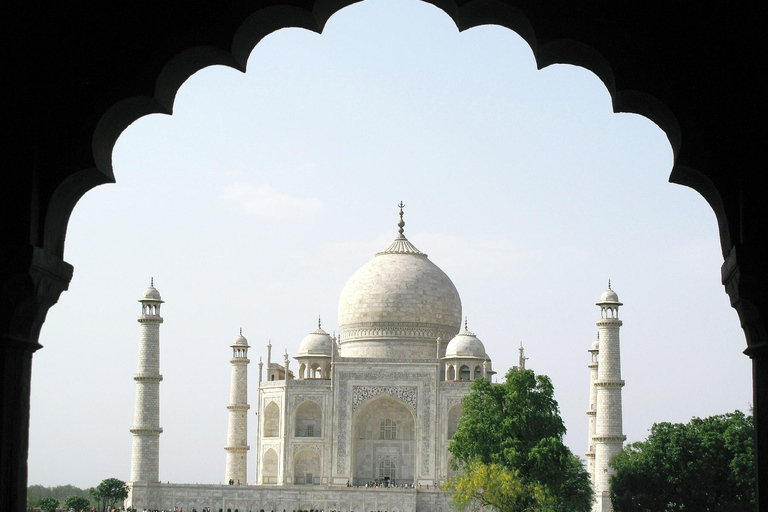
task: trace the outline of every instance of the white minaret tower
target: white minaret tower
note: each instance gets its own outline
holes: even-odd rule
[[[597,389],[595,385],[598,375],[599,331],[597,337],[588,351],[591,355],[591,361],[588,365],[590,372],[590,384],[589,407],[587,413],[589,419],[588,438],[588,450],[585,454],[587,458],[587,468],[593,487],[595,484],[595,460],[594,437],[596,433],[596,419]]]
[[[616,293],[610,288],[610,280],[607,288],[596,305],[600,307],[601,317],[597,322],[599,337],[599,358],[596,385],[596,410],[595,433],[592,439],[594,443],[594,481],[596,497],[595,512],[613,512],[609,496],[609,478],[612,473],[609,464],[613,457],[621,451],[626,437],[623,433],[622,416],[622,400],[621,393],[624,383],[621,377],[619,332],[622,322],[618,317],[619,306],[622,306]]]
[[[247,398],[247,366],[250,362],[247,356],[249,346],[246,338],[242,336],[242,328],[232,344],[233,354],[230,362],[232,366],[230,393],[230,401],[227,407],[229,414],[227,446],[225,448],[227,455],[226,459],[225,482],[239,485],[247,483],[247,452],[250,448],[247,444],[247,412],[250,408]]]
[[[131,468],[130,481],[152,483],[159,482],[159,437],[163,430],[159,425],[159,387],[162,377],[159,372],[159,329],[163,319],[160,315],[160,307],[163,302],[158,290],[154,288],[152,279],[150,287],[146,289],[141,300],[141,314],[138,319],[140,326],[140,340],[137,372],[134,377],[136,384],[136,394],[134,416],[134,425],[130,430],[133,435]]]

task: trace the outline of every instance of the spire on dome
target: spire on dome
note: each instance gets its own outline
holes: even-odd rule
[[[377,256],[383,254],[408,254],[421,255],[426,257],[427,255],[418,250],[415,246],[408,241],[404,235],[404,230],[405,222],[403,219],[405,204],[401,201],[398,205],[400,209],[399,216],[400,214],[400,219],[398,223],[398,231],[399,233],[395,240],[383,251],[377,254]]]
[[[239,330],[239,335],[242,336],[242,327],[240,327]]]
[[[321,329],[321,317],[319,314],[318,319],[318,329]]]
[[[153,276],[151,276],[151,284],[152,288],[154,286],[153,283]]]
[[[611,281],[609,278],[608,283],[608,288],[610,291],[611,287]]]

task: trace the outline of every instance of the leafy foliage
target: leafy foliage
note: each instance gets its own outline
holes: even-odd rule
[[[65,500],[64,505],[68,510],[72,510],[76,512],[80,512],[90,506],[90,500],[81,496],[73,495]]]
[[[40,508],[44,512],[55,512],[59,505],[59,500],[54,498],[49,497],[45,497],[40,500],[39,504]]]
[[[45,497],[55,498],[61,502],[72,496],[80,496],[88,499],[89,494],[88,489],[83,489],[70,485],[66,485],[51,487],[46,487],[39,485],[30,485],[28,488],[28,506],[31,505],[30,500],[31,498],[34,502],[34,506],[37,506],[39,499]]]
[[[559,408],[554,396],[554,388],[549,378],[541,375],[537,376],[530,370],[509,370],[504,383],[493,386],[486,378],[473,381],[472,392],[463,399],[463,415],[449,448],[453,456],[452,467],[468,477],[479,471],[477,462],[487,466],[496,465],[504,468],[528,490],[539,488],[550,498],[547,507],[554,511],[586,512],[591,509],[593,493],[589,477],[581,462],[564,444],[562,439],[566,430],[559,413]]]
[[[462,511],[472,504],[485,507],[490,507],[499,512],[518,512],[551,510],[552,498],[547,496],[541,486],[528,483],[520,477],[518,471],[512,471],[499,464],[484,464],[480,462],[474,462],[465,468],[461,475],[451,480],[446,489],[453,492],[452,500],[455,507]]]
[[[629,445],[611,462],[615,472],[611,479],[611,498],[615,512],[691,510],[715,512],[724,511],[743,512],[755,510],[754,486],[755,482],[754,428],[752,417],[737,412],[705,418],[694,418],[687,424],[660,423],[653,426],[647,440]]]
[[[116,504],[125,500],[128,495],[128,490],[125,482],[115,478],[109,478],[102,481],[95,489],[91,488],[90,493],[99,505],[99,509],[107,508],[111,508]]]

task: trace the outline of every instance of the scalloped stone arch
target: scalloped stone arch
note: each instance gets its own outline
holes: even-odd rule
[[[67,224],[74,205],[91,188],[114,181],[111,165],[112,148],[119,135],[135,120],[150,113],[171,113],[176,92],[189,76],[208,65],[222,64],[244,71],[249,53],[265,35],[284,27],[298,27],[320,32],[332,14],[354,2],[350,0],[294,0],[294,6],[267,5],[267,0],[233,1],[224,6],[218,2],[199,2],[191,13],[170,2],[157,3],[153,15],[125,10],[117,17],[108,3],[81,13],[53,4],[25,6],[24,16],[7,16],[17,21],[4,33],[11,64],[19,64],[18,80],[8,81],[14,102],[6,119],[13,128],[7,139],[10,201],[3,201],[2,297],[3,433],[0,449],[0,509],[20,512],[25,508],[25,497],[31,361],[46,314],[72,278],[72,267],[62,260]],[[561,0],[534,2],[522,0],[431,0],[462,30],[484,24],[502,25],[520,34],[532,49],[539,69],[555,62],[582,66],[599,76],[612,95],[614,112],[633,112],[653,120],[667,135],[676,157],[669,181],[691,187],[702,195],[716,213],[723,256],[722,280],[744,328],[753,365],[754,408],[758,438],[758,479],[764,486],[768,478],[768,337],[766,326],[768,311],[768,248],[763,231],[768,219],[765,188],[756,180],[764,165],[761,147],[766,133],[758,115],[764,94],[753,86],[764,62],[755,56],[762,47],[760,19],[747,4],[723,6],[710,26],[711,13],[702,6],[666,4],[662,14],[645,4],[618,3],[595,6]],[[45,68],[65,69],[72,74],[50,84],[42,79]],[[167,18],[183,15],[185,23],[167,24]],[[51,47],[64,48],[64,53],[52,53]],[[758,497],[767,509],[765,492]],[[56,45],[45,44],[56,36]]]

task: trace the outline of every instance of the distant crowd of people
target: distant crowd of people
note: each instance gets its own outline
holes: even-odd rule
[[[421,489],[423,488],[421,483],[416,484],[412,483],[397,483],[393,480],[386,479],[384,480],[375,480],[367,482],[361,486],[352,485],[348,479],[346,486],[349,487],[378,488],[395,489]],[[425,489],[429,489],[429,485],[427,484]]]

